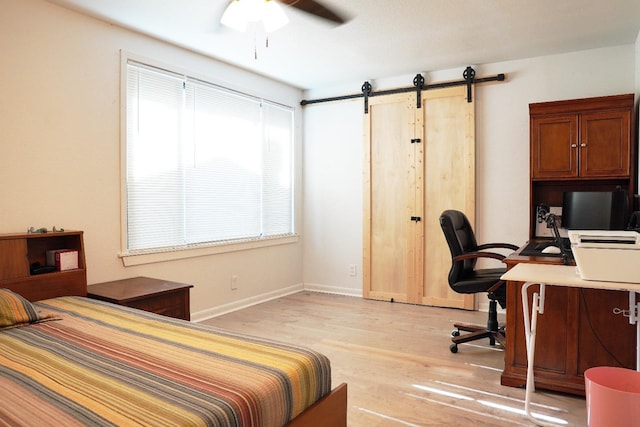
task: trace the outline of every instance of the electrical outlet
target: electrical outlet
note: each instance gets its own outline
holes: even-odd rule
[[[350,264],[349,267],[349,275],[352,277],[356,277],[357,275],[357,269],[355,264]]]
[[[231,278],[231,290],[237,290],[238,288],[237,282],[238,276],[236,275],[232,275]]]

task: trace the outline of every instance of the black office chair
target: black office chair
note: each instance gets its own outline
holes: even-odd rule
[[[494,243],[478,245],[471,224],[464,213],[454,210],[445,210],[440,216],[439,221],[451,253],[452,259],[452,264],[448,277],[449,286],[456,292],[466,294],[486,292],[490,300],[488,320],[486,327],[459,323],[455,323],[450,351],[454,353],[458,352],[458,344],[485,338],[489,338],[491,345],[495,345],[496,340],[504,346],[505,341],[504,326],[499,325],[497,319],[497,302],[505,309],[506,304],[506,284],[500,278],[507,268],[475,269],[476,263],[479,258],[490,258],[502,260],[507,256],[497,253],[484,250],[498,248],[516,250],[517,246],[506,243]],[[460,331],[471,332],[460,336]]]

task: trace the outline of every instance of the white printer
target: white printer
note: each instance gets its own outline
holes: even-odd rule
[[[568,234],[571,244],[572,251],[580,277],[584,280],[604,281],[634,283],[640,283],[640,233],[632,231],[586,230],[570,230]]]

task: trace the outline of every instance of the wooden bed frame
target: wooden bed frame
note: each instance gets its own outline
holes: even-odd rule
[[[308,408],[302,413],[285,425],[285,427],[347,427],[347,383],[342,383],[336,387],[327,395]],[[29,286],[11,286],[11,284],[4,286],[0,282],[0,287],[4,287],[18,293],[28,300],[33,301],[61,296],[59,286],[53,287],[52,291],[53,295],[48,295],[46,291],[41,287],[32,291]],[[77,288],[70,289],[63,295],[76,296],[87,296],[86,285],[84,290],[79,292]]]
[[[286,425],[286,427],[347,427],[347,384],[343,383],[333,389],[330,393],[303,412]]]

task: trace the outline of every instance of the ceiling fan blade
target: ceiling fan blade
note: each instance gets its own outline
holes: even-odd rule
[[[341,25],[346,22],[346,19],[341,16],[336,12],[322,5],[314,0],[278,0],[283,4],[294,7],[305,12]]]

